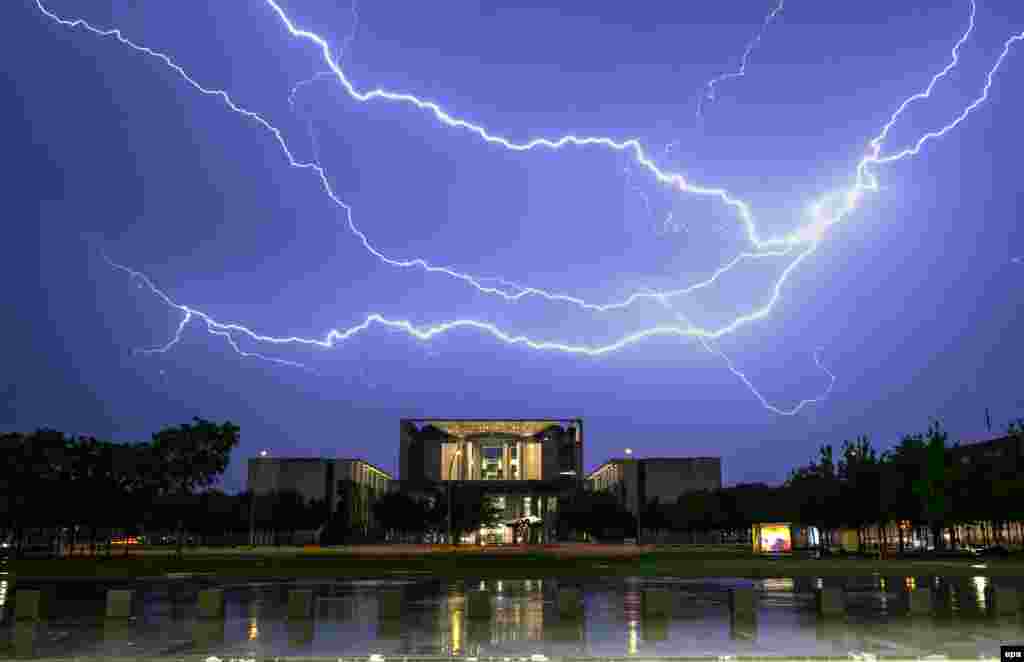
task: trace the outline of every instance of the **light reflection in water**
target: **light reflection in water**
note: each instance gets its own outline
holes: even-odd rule
[[[451,655],[457,655],[461,653],[463,633],[462,627],[465,603],[465,596],[453,589],[449,591],[448,599],[449,635],[448,649]]]
[[[988,581],[986,577],[982,576],[977,576],[972,578],[972,582],[976,592],[976,600],[979,611],[985,612],[986,608],[986,590],[988,586]]]
[[[494,628],[491,639],[492,643],[526,640],[531,641],[544,641],[544,607],[543,594],[539,592],[529,591],[518,597],[517,582],[511,582],[510,590],[516,593],[518,599],[501,600],[495,603],[494,618]]]
[[[638,627],[640,621],[641,601],[642,600],[639,588],[639,579],[631,577],[627,579],[623,603],[625,615],[628,626],[628,655],[634,655],[637,653],[639,640]]]
[[[905,577],[904,581],[906,589],[910,591],[916,590],[916,581],[915,577]]]
[[[790,592],[794,591],[794,580],[790,578],[770,578],[762,580],[762,589],[765,591]]]
[[[644,613],[643,589],[663,588],[667,582],[602,581],[580,586],[590,608],[585,614],[592,625],[577,621],[571,628],[559,613],[550,594],[546,605],[537,581],[503,579],[500,585],[504,600],[493,602],[492,616],[485,625],[468,619],[466,588],[476,589],[477,579],[466,582],[427,581],[409,596],[409,611],[401,618],[402,638],[393,637],[394,645],[365,631],[366,604],[373,604],[374,590],[357,589],[356,594],[321,599],[334,600],[358,621],[350,623],[344,618],[327,628],[318,628],[313,646],[329,656],[336,646],[384,652],[380,646],[396,646],[385,658],[399,661],[403,654],[415,654],[492,657],[496,661],[513,652],[515,662],[529,662],[529,654],[542,651],[558,660],[560,651],[572,649],[590,657],[650,658],[652,653],[669,654],[695,646],[715,654],[736,654],[738,645],[732,637],[707,635],[727,621],[727,610],[715,608],[705,613],[703,607],[739,580],[705,587],[700,581],[681,581],[678,590],[693,600],[692,619],[689,605],[684,618],[649,619]],[[906,654],[908,659],[944,651],[953,659],[964,659],[999,649],[992,633],[982,630],[981,619],[961,619],[938,626],[925,616],[922,622],[893,616],[895,604],[886,606],[886,591],[901,593],[904,586],[931,587],[931,577],[918,584],[913,577],[866,578],[852,584],[852,591],[864,598],[847,603],[853,618],[833,623],[826,640],[814,630],[817,620],[797,613],[807,609],[805,598],[814,581],[779,578],[754,580],[763,590],[774,592],[772,605],[757,641],[769,653],[787,658],[842,653],[866,662],[865,651]],[[262,649],[268,656],[286,644],[275,633],[283,623],[278,607],[284,603],[287,591],[271,594],[261,589],[251,595],[237,595],[242,611],[230,645],[241,651]],[[975,599],[981,610],[992,611],[991,605],[985,606],[992,581],[980,576],[955,581],[962,604],[975,613]],[[1016,622],[1003,640],[1021,639],[1024,629]],[[499,588],[497,580],[488,580],[485,585],[491,592]],[[48,644],[57,652],[78,652],[58,649],[56,644]],[[5,579],[0,574],[0,598]],[[796,595],[786,598],[787,589]]]

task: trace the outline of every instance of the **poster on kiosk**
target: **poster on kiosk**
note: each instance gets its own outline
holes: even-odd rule
[[[790,524],[786,523],[774,523],[772,524],[762,524],[754,526],[752,532],[752,538],[753,548],[755,552],[767,553],[788,552],[792,551],[792,540]]]

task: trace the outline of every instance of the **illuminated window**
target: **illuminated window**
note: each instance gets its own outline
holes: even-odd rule
[[[482,446],[480,455],[481,459],[481,480],[498,480],[502,478],[504,473],[503,469],[502,446],[489,445],[491,446]]]

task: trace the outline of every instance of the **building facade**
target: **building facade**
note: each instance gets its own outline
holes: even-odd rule
[[[721,458],[706,457],[698,458],[618,458],[607,461],[592,472],[586,478],[587,488],[596,491],[610,491],[617,495],[625,508],[636,516],[641,512],[643,505],[657,498],[660,504],[674,503],[682,494],[693,491],[718,489],[722,488]]]
[[[542,541],[552,538],[558,498],[583,488],[583,426],[581,419],[403,419],[400,424],[400,478],[394,489],[412,492],[425,487],[445,487],[451,484],[472,484],[485,487],[486,496],[495,498],[498,506],[503,509],[503,524],[493,529],[484,529],[467,538],[493,543],[510,543],[519,539],[521,533],[518,529],[527,519],[542,523],[536,528]]]
[[[286,458],[260,457],[249,459],[247,487],[255,496],[250,528],[253,542],[257,539],[254,516],[259,497],[283,490],[294,490],[307,502],[314,500],[325,500],[331,516],[341,508],[348,509],[349,521],[356,530],[366,533],[374,528],[376,524],[372,506],[377,499],[387,492],[392,476],[387,472],[362,459]]]

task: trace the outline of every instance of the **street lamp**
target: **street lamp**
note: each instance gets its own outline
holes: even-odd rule
[[[638,506],[635,518],[636,522],[636,542],[638,546],[641,541],[640,510],[641,511],[643,507],[642,496],[639,492],[639,482],[635,487]],[[627,457],[631,458],[633,452],[631,448],[625,448],[625,452]]]
[[[453,527],[452,520],[453,503],[452,502],[452,482],[453,466],[456,460],[461,454],[461,449],[457,449],[450,462],[449,469],[448,492],[448,536],[449,544],[452,544]]]

